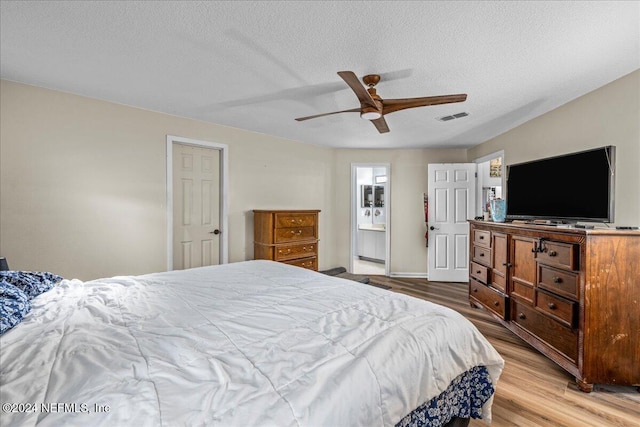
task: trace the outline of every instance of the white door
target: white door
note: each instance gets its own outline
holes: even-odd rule
[[[467,220],[475,218],[475,196],[476,164],[428,164],[428,171],[428,277],[429,281],[468,282],[469,252],[469,226]]]
[[[220,154],[219,150],[191,145],[173,144],[173,269],[181,269],[220,264]]]

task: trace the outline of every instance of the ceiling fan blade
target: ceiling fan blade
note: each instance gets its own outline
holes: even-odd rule
[[[302,121],[320,117],[336,114],[340,113],[351,112],[361,112],[360,108],[355,108],[353,109],[345,110],[327,113],[297,118],[294,120],[298,121]]]
[[[379,118],[374,120],[371,120],[371,124],[372,122],[380,133],[386,133],[390,131],[387,124],[385,118],[384,120],[384,115]]]
[[[426,106],[462,102],[466,100],[467,94],[457,94],[453,95],[448,95],[427,97],[398,99],[382,99],[383,108],[382,115],[405,109]]]
[[[350,71],[341,71],[337,73],[349,86],[354,92],[361,103],[361,104],[372,107],[378,110],[378,107],[367,90],[365,88],[360,82],[356,75]]]

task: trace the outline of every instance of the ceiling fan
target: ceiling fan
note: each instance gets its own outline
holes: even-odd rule
[[[418,107],[451,103],[463,102],[467,99],[467,94],[461,94],[437,96],[415,98],[393,99],[382,99],[377,95],[375,87],[380,80],[380,76],[376,74],[366,75],[362,79],[367,88],[362,85],[355,74],[350,71],[341,71],[336,73],[343,79],[356,95],[360,103],[360,108],[339,111],[297,118],[294,120],[301,121],[340,113],[351,112],[359,112],[361,117],[371,121],[380,133],[385,133],[390,131],[383,115],[401,110]]]

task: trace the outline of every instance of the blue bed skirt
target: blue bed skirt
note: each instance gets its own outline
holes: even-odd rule
[[[423,404],[397,423],[395,427],[441,427],[456,417],[461,418],[482,418],[482,407],[493,394],[494,389],[487,370],[485,366],[477,366],[455,378],[447,389],[438,396]]]

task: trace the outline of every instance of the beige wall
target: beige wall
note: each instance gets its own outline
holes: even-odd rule
[[[424,275],[426,271],[425,225],[422,216],[422,193],[427,191],[427,163],[465,161],[466,150],[339,150],[319,147],[241,130],[120,105],[2,80],[1,94],[0,177],[0,253],[8,258],[12,268],[53,271],[64,276],[87,279],[123,274],[139,274],[166,269],[166,134],[227,144],[229,148],[229,258],[230,262],[253,259],[253,209],[320,209],[320,269],[349,265],[350,233],[350,163],[379,162],[390,163],[392,172],[391,272]]]
[[[467,159],[472,160],[500,150],[505,150],[505,164],[519,163],[525,161],[610,145],[616,146],[615,206],[615,224],[640,226],[640,69],[560,107],[469,150]],[[544,180],[544,185],[552,189],[553,177]]]
[[[166,134],[229,144],[229,260],[233,262],[253,258],[253,236],[252,209],[285,208],[321,209],[325,214],[320,216],[320,266],[327,267],[337,265],[331,221],[333,206],[333,150],[199,121],[191,120],[2,80],[0,90],[0,255],[6,256],[12,269],[47,270],[69,277],[85,279],[124,274],[138,274],[166,270]]]
[[[337,149],[335,153],[335,206],[341,207],[334,211],[333,223],[336,231],[335,241],[339,259],[345,260],[343,265],[348,266],[350,245],[350,226],[351,163],[390,163],[391,177],[390,207],[388,213],[391,221],[390,226],[391,256],[389,260],[389,270],[391,275],[427,275],[427,250],[424,237],[426,229],[423,210],[423,193],[427,193],[428,163],[453,163],[466,161],[466,150],[440,149],[374,150]]]
[[[464,162],[504,149],[507,164],[611,144],[617,146],[616,223],[640,225],[640,70],[482,144],[469,150],[352,150],[324,148],[241,130],[105,102],[2,80],[0,91],[0,255],[7,257],[12,268],[52,271],[67,277],[86,279],[123,274],[139,274],[166,269],[165,147],[167,134],[227,144],[229,148],[229,261],[234,262],[253,258],[253,236],[252,209],[287,208],[320,209],[320,269],[349,264],[350,238],[350,163],[391,163],[391,273],[424,275],[427,270],[427,250],[424,244],[425,225],[422,216],[422,193],[427,192],[427,164],[434,163]]]

